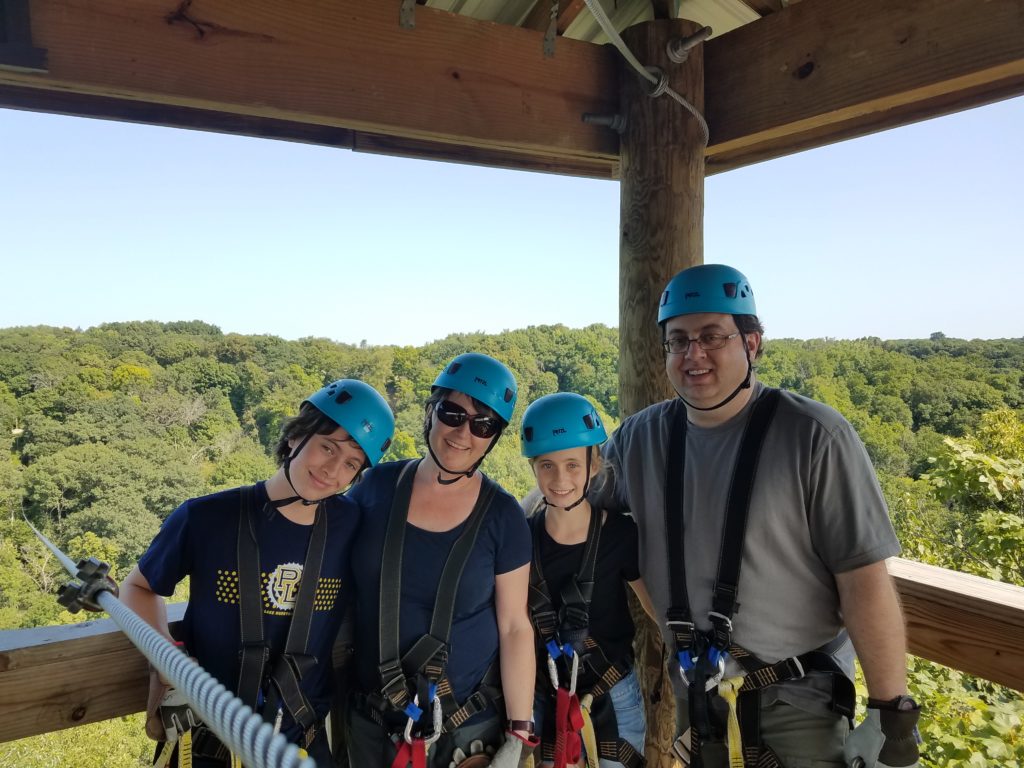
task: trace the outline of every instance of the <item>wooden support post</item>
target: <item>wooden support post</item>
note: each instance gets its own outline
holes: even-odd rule
[[[660,333],[656,323],[658,301],[666,283],[677,271],[703,262],[704,158],[703,136],[698,121],[670,96],[649,97],[650,84],[631,70],[621,78],[621,109],[627,125],[621,139],[620,246],[620,414],[627,415],[671,395],[664,370]],[[626,30],[623,39],[643,64],[656,66],[668,75],[670,86],[703,112],[703,56],[698,45],[683,64],[670,63],[664,50],[669,39],[688,36],[701,26],[681,19],[646,22]]]
[[[678,271],[703,262],[704,160],[704,137],[697,119],[667,95],[651,99],[649,83],[631,70],[621,78],[621,110],[626,122],[621,141],[620,282],[620,414],[627,415],[671,395],[664,370],[660,331],[656,323],[659,298],[668,280]],[[646,754],[648,768],[670,768],[675,764],[670,751],[675,729],[674,699],[667,674],[663,674],[663,647],[658,629],[634,603],[633,611],[637,626],[637,672],[648,704],[652,688],[661,685],[659,704],[647,707],[648,736]],[[681,20],[658,20],[631,27],[623,36],[630,49],[644,65],[657,67],[667,74],[669,85],[704,113],[703,51],[699,44],[682,65],[670,62],[665,51],[668,40],[696,33],[701,25]]]

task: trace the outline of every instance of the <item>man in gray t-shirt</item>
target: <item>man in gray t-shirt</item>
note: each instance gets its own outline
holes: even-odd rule
[[[639,526],[641,571],[659,615],[686,601],[695,629],[685,641],[663,624],[677,699],[677,753],[695,767],[714,768],[728,764],[728,708],[716,685],[692,684],[695,674],[717,676],[719,651],[733,645],[720,678],[733,681],[759,667],[798,657],[803,662],[784,666],[805,673],[740,695],[738,708],[743,742],[751,766],[758,742],[775,754],[783,766],[917,766],[916,722],[920,709],[906,693],[905,632],[899,602],[883,561],[900,552],[869,457],[851,425],[832,408],[792,393],[771,391],[757,382],[752,363],[761,355],[762,331],[749,282],[735,268],[705,264],[676,274],[663,293],[658,319],[665,344],[667,377],[680,399],[655,404],[626,419],[602,451],[613,470],[599,501],[609,508],[629,508]],[[754,466],[745,533],[726,532],[726,511],[735,474],[744,474],[737,459],[753,414],[768,393],[773,408]],[[867,718],[850,734],[847,718],[838,713],[837,677],[853,675],[853,651],[861,661],[870,698]],[[733,615],[711,619],[713,590],[720,573],[720,559],[732,549],[741,563]],[[681,516],[682,541],[670,541],[666,515]],[[685,573],[685,598],[672,593],[673,568]],[[707,707],[691,707],[692,690],[707,687]],[[758,696],[759,729],[751,715],[750,696]],[[666,495],[681,499],[681,508],[666,510]],[[682,676],[675,651],[685,666],[698,668]],[[681,449],[681,466],[667,466]],[[821,649],[813,664],[803,654]],[[740,748],[733,738],[734,760]]]

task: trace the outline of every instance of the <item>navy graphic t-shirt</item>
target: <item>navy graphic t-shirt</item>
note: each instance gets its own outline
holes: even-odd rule
[[[495,576],[518,569],[530,561],[531,540],[524,512],[515,499],[499,487],[463,572],[456,596],[447,673],[457,700],[461,703],[474,692],[498,653],[498,633],[494,600]],[[394,462],[370,469],[348,495],[361,506],[362,524],[353,555],[353,572],[356,596],[356,672],[358,685],[364,694],[381,688],[378,670],[378,639],[380,579],[385,535],[399,473],[407,462]],[[467,526],[465,521],[449,531],[431,532],[406,523],[402,566],[399,641],[403,655],[429,629],[441,574],[452,546]]]
[[[166,520],[138,566],[155,593],[169,597],[181,579],[190,576],[189,601],[183,623],[182,641],[196,661],[231,691],[237,690],[240,637],[237,555],[237,529],[241,490],[234,489],[185,501]],[[335,496],[325,502],[328,526],[325,554],[314,602],[314,611],[307,650],[319,662],[301,682],[301,687],[321,718],[327,713],[331,694],[331,652],[350,592],[350,560],[352,540],[359,523],[359,508],[345,497]],[[259,547],[265,640],[271,648],[271,663],[283,651],[313,526],[293,523],[269,505],[263,482],[255,486],[255,502],[262,511],[256,516],[256,535]],[[291,740],[298,736],[298,729],[286,713],[282,730]]]

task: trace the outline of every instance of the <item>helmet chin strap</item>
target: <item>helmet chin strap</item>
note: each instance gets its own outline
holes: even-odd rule
[[[752,367],[749,352],[747,354],[747,361],[748,365],[746,375],[743,380],[729,396],[717,404],[709,407],[701,407],[694,405],[688,401],[677,391],[677,397],[684,402],[687,407],[697,411],[703,411],[703,412],[715,410],[724,406],[731,402],[743,390],[751,387]]]
[[[327,419],[321,417],[313,426],[283,463],[284,474],[289,485],[295,495],[277,500],[271,500],[269,504],[277,510],[300,500],[305,507],[319,504],[322,499],[311,500],[301,496],[297,490],[290,476],[290,464],[299,454],[313,436]]]
[[[445,486],[454,484],[464,477],[468,478],[472,476],[485,459],[487,455],[494,447],[501,434],[501,431],[495,434],[484,453],[468,470],[462,471],[450,470],[441,463],[432,447],[430,440],[431,428],[429,428],[426,437],[426,442],[429,455],[437,467],[445,473],[451,475],[455,476],[451,478],[443,478],[440,471],[437,475],[437,480],[438,484]]]
[[[586,457],[586,479],[581,497],[567,506],[562,508],[566,511],[571,510],[586,500],[591,480],[591,447],[588,446]],[[542,495],[542,499],[546,506],[558,506],[551,503],[546,496]]]

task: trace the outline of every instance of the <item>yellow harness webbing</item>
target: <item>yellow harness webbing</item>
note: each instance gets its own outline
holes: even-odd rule
[[[744,676],[738,676],[721,681],[718,686],[718,693],[728,705],[727,740],[729,759],[729,768],[744,768],[744,763],[741,734],[737,712],[737,694],[744,681]]]
[[[593,698],[589,693],[583,697],[581,704],[581,710],[584,724],[582,732],[587,768],[598,768],[599,762],[597,739],[590,711],[593,702]]]
[[[165,743],[152,767],[154,768],[165,768],[169,763],[176,746],[177,746],[177,764],[178,768],[192,768],[192,736],[191,729],[183,731],[177,740]]]

